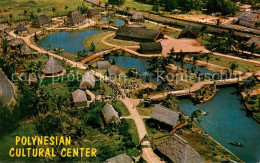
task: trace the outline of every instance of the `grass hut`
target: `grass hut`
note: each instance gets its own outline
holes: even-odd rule
[[[107,61],[98,61],[97,64],[97,68],[100,69],[107,69],[110,65],[111,64]]]
[[[124,154],[119,155],[108,159],[103,162],[105,163],[133,163],[133,159],[129,156],[124,153]]]
[[[162,51],[162,47],[160,42],[149,42],[145,43],[140,43],[140,50],[142,54],[160,54]]]
[[[89,71],[87,72],[82,76],[82,80],[81,80],[79,88],[81,89],[94,88],[95,86],[95,78]]]
[[[15,38],[12,36],[7,34],[5,37],[6,40],[9,41],[13,40]]]
[[[24,43],[22,39],[15,38],[10,41],[10,46],[14,48],[19,45],[23,45]]]
[[[157,146],[158,150],[166,156],[173,162],[180,163],[200,163],[204,162],[204,159],[200,156],[198,152],[191,147],[187,142],[177,135],[175,134],[169,138],[168,139]]]
[[[115,65],[113,65],[109,67],[108,70],[108,75],[110,76],[114,75],[118,75],[119,73],[119,68]]]
[[[61,64],[55,60],[53,56],[50,56],[43,69],[43,73],[47,76],[53,76],[59,74],[63,72],[63,68]]]
[[[69,24],[71,25],[75,25],[82,24],[83,23],[85,19],[83,15],[82,15],[80,11],[75,11],[77,12],[70,12],[68,18]]]
[[[27,45],[23,45],[21,49],[22,54],[27,55],[34,54],[35,52]]]
[[[131,18],[132,21],[143,21],[144,17],[142,13],[137,12],[133,14]]]
[[[143,28],[138,28],[132,27],[122,26],[116,31],[116,35],[115,38],[117,39],[133,41],[140,42],[155,42],[156,40],[163,39],[164,37],[164,33],[162,31],[158,30],[149,29]]]
[[[255,35],[255,37],[251,37],[246,43],[246,45],[250,47],[252,43],[253,45],[253,42],[256,46],[256,49],[260,49],[260,37],[256,37]]]
[[[98,9],[92,8],[94,9],[89,9],[87,13],[87,16],[91,18],[94,18],[101,17],[100,12]]]
[[[163,123],[164,123],[170,126],[174,127],[179,117],[179,112],[172,111],[167,108],[157,104],[158,105],[155,105],[151,115],[151,118]]]
[[[4,24],[0,24],[0,31],[5,31],[3,30],[9,29],[7,28],[9,27]]]
[[[103,116],[106,123],[107,124],[115,124],[117,125],[121,123],[117,110],[116,112],[115,110],[111,104],[108,103],[103,107],[102,112]]]
[[[20,34],[21,33],[26,33],[27,32],[27,28],[21,23],[19,23],[18,27],[17,25],[15,32],[16,30],[16,33]]]
[[[87,97],[85,92],[79,89],[75,91],[72,93],[72,95],[74,106],[79,107],[83,107],[87,106]]]
[[[37,16],[32,23],[32,27],[39,28],[46,25],[50,23],[52,21],[44,14],[41,14],[37,15]]]

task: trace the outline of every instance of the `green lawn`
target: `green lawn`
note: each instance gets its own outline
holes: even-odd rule
[[[113,104],[112,105],[116,108],[120,110],[121,114],[121,116],[129,116],[130,114],[128,110],[125,105],[124,105],[122,101],[116,101],[111,103]]]
[[[93,35],[89,36],[84,42],[85,43],[83,43],[86,48],[89,48],[92,42],[93,42],[96,48],[97,53],[98,52],[101,51],[112,48],[108,46],[103,44],[102,42],[101,44],[101,39],[105,36],[114,32],[110,31],[100,31],[100,33]]]
[[[117,39],[112,38],[114,37],[109,37],[107,40],[107,42],[115,45],[124,46],[139,46],[140,43],[139,42],[129,41]]]
[[[142,116],[150,116],[152,112],[152,108],[151,108],[137,107],[137,109],[138,113]]]

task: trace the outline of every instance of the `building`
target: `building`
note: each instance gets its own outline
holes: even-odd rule
[[[197,151],[192,148],[187,142],[177,135],[175,134],[169,138],[168,139],[157,146],[158,150],[163,154],[169,158],[172,162],[181,163],[200,163],[204,162],[204,160]]]
[[[160,39],[164,39],[164,33],[162,31],[158,30],[148,29],[144,28],[140,28],[130,27],[122,26],[116,31],[116,35],[115,37],[116,39],[127,40],[139,42],[154,42]]]
[[[3,30],[9,29],[7,28],[9,27],[4,24],[0,24],[0,31],[5,31]]]
[[[239,11],[242,12],[247,12],[251,10],[251,5],[241,5],[243,6],[239,6]]]
[[[92,8],[94,9],[89,9],[87,13],[87,16],[90,18],[96,18],[101,17],[100,12],[98,9]]]
[[[22,39],[15,38],[13,39],[9,42],[10,46],[14,48],[19,45],[23,45],[24,43]]]
[[[107,124],[115,124],[117,125],[121,123],[117,110],[116,112],[115,110],[111,104],[108,103],[103,107],[102,112],[103,116],[106,123]]]
[[[100,69],[107,69],[110,65],[111,64],[107,61],[98,61],[97,64],[97,68]]]
[[[75,11],[77,12],[70,12],[68,16],[68,21],[70,25],[78,25],[83,23],[85,19],[83,15],[82,15],[80,11]]]
[[[53,56],[50,56],[44,67],[42,71],[43,71],[43,73],[47,76],[53,76],[59,74],[63,72],[63,67],[60,63],[55,60]]]
[[[124,153],[124,154],[119,155],[108,159],[103,162],[105,163],[134,163],[132,158]]]
[[[18,26],[17,26],[15,31],[19,34],[22,33],[26,33],[27,32],[27,28],[21,23],[20,22]]]
[[[140,50],[142,54],[160,54],[162,51],[162,47],[160,42],[149,42],[145,43],[140,43]]]
[[[72,97],[73,101],[75,107],[83,107],[87,106],[87,97],[85,92],[79,89],[77,90],[72,93]]]
[[[94,76],[88,71],[89,72],[87,72],[82,76],[82,80],[81,80],[79,88],[82,89],[94,88],[95,86],[95,80],[96,80]]]
[[[37,16],[32,23],[32,27],[39,28],[44,26],[50,23],[52,21],[44,14],[41,14],[37,15]]]
[[[115,65],[113,65],[109,67],[107,71],[108,71],[108,75],[110,76],[114,75],[118,75],[119,73],[119,68]]]
[[[179,34],[178,38],[186,38],[197,39],[198,37],[198,35],[194,30],[190,29],[185,29]]]
[[[146,24],[144,23],[132,23],[134,24],[129,24],[128,27],[139,28],[146,28]]]
[[[179,112],[172,111],[167,108],[157,104],[158,105],[155,105],[151,115],[151,118],[163,123],[167,124],[167,125],[175,127],[173,126],[175,126],[177,121],[179,117]]]
[[[139,13],[137,12],[133,14],[131,18],[132,21],[143,21],[144,17],[142,13]]]
[[[251,28],[255,28],[257,26],[255,25],[258,18],[259,18],[257,13],[249,12],[244,12],[246,13],[242,13],[238,18],[238,24],[244,26]]]
[[[36,53],[27,45],[23,45],[21,49],[21,51],[23,55],[28,55]]]
[[[260,38],[256,36],[252,37],[246,42],[247,46],[251,46],[251,44],[255,43],[256,47],[256,49],[260,49]]]

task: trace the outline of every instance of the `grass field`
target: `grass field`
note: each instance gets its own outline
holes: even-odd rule
[[[150,116],[152,112],[152,108],[151,108],[137,107],[137,109],[138,113],[142,116]]]
[[[100,31],[98,34],[92,35],[87,38],[84,42],[84,44],[83,42],[84,47],[89,48],[92,42],[93,42],[96,48],[96,50],[97,52],[105,50],[110,48],[112,48],[108,46],[103,44],[102,42],[101,44],[101,39],[105,36],[114,32],[110,31]]]

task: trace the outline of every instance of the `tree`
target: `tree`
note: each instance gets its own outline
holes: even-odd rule
[[[153,5],[152,7],[152,11],[155,11],[156,13],[159,12],[159,6],[157,5]]]
[[[209,54],[207,54],[206,57],[206,62],[207,62],[206,66],[208,66],[208,63],[210,59],[211,58]]]
[[[251,55],[253,55],[255,51],[257,46],[255,42],[254,42],[250,45],[249,50],[251,53]]]
[[[233,15],[231,16],[235,15],[235,13],[237,9],[237,8],[234,2],[230,0],[209,0],[205,2],[207,3],[206,4],[205,6],[207,10],[208,14],[220,12],[223,15]]]
[[[193,58],[193,66],[195,66],[197,62],[198,58],[199,59],[197,55],[196,54]]]
[[[30,12],[30,19],[34,19],[35,17],[34,13],[32,12]]]
[[[50,43],[46,45],[46,50],[49,51],[50,51],[50,49],[52,45],[52,43],[51,45]]]
[[[90,49],[89,50],[93,52],[95,52],[96,48],[94,42],[92,40],[90,47]]]
[[[60,47],[54,49],[55,53],[59,55],[63,53],[64,51],[64,49]]]
[[[42,11],[41,10],[40,8],[37,8],[37,12],[38,14]]]
[[[54,16],[54,15],[57,9],[54,7],[52,7],[52,8],[53,18]]]
[[[123,5],[125,2],[125,0],[108,0],[108,4],[115,5],[118,7],[119,10],[119,7]]]
[[[35,31],[34,40],[36,42],[36,44],[39,40],[38,36]]]
[[[192,128],[194,120],[196,120],[200,123],[201,122],[200,118],[201,112],[202,111],[197,108],[196,110],[192,112],[190,119],[190,125]]]
[[[236,62],[232,62],[230,66],[230,68],[232,76],[233,76],[234,69],[235,71],[238,67],[238,64]]]
[[[200,29],[201,42],[201,46],[202,44],[203,38],[206,31],[207,27],[206,25],[203,25]]]
[[[27,10],[24,10],[23,14],[25,17],[25,19],[28,12]]]
[[[69,6],[65,5],[64,8],[64,9],[66,12],[68,8],[69,10]]]

